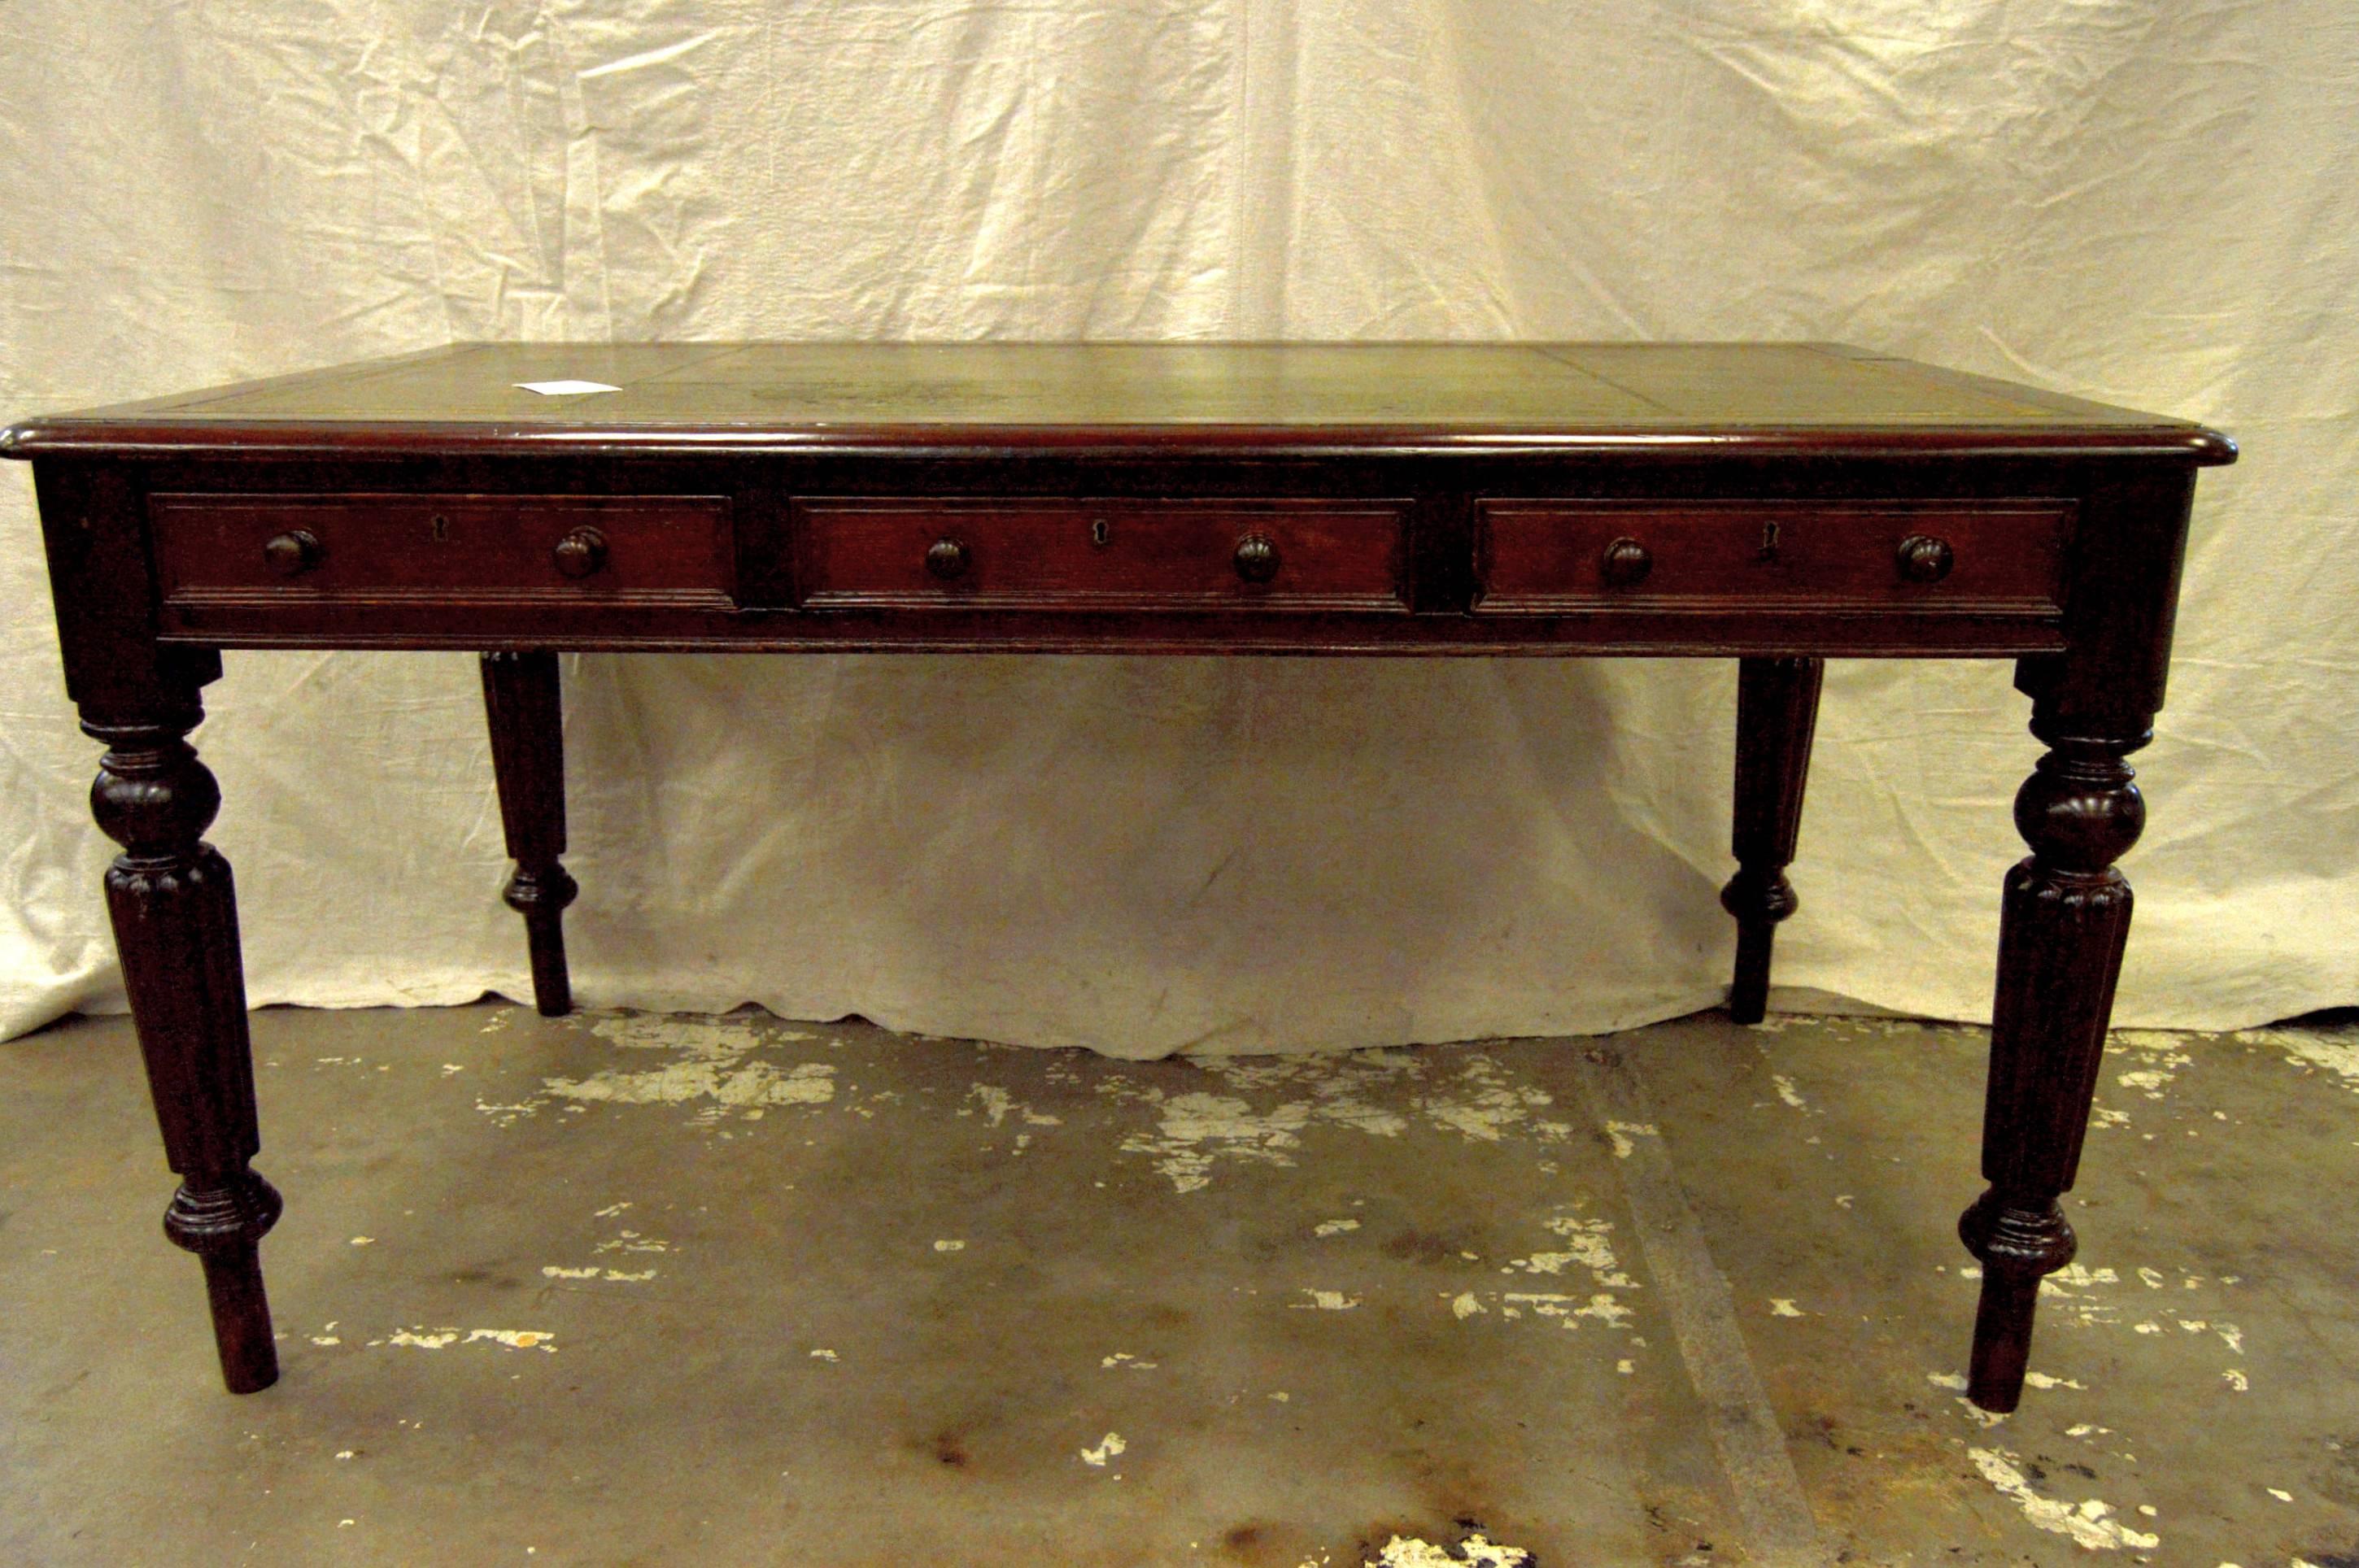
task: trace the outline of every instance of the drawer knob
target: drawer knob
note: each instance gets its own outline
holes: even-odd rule
[[[1650,551],[1636,538],[1625,536],[1614,539],[1607,546],[1602,557],[1602,571],[1605,581],[1612,585],[1623,587],[1634,586],[1646,579],[1651,571],[1653,563]]]
[[[1916,535],[1904,539],[1898,546],[1897,559],[1901,577],[1909,581],[1927,584],[1939,582],[1950,575],[1954,564],[1954,555],[1951,547],[1946,541],[1929,535]]]
[[[285,577],[295,577],[316,567],[322,557],[323,548],[318,536],[307,529],[298,529],[274,535],[262,546],[265,559],[271,568]]]
[[[562,575],[574,579],[585,578],[599,570],[605,563],[608,546],[604,534],[594,526],[577,527],[558,542],[553,550],[554,565]]]
[[[1257,584],[1267,583],[1277,575],[1280,565],[1279,552],[1273,540],[1262,534],[1251,534],[1243,538],[1236,547],[1233,562],[1238,574],[1245,581]]]
[[[926,568],[936,578],[945,581],[955,579],[965,574],[972,563],[968,547],[959,540],[946,537],[934,542],[926,555]]]

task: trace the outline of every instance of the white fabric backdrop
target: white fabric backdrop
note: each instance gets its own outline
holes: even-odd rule
[[[0,415],[113,400],[467,338],[806,337],[1799,338],[1843,340],[2219,423],[2245,444],[2245,463],[2203,479],[2170,706],[2141,765],[2151,799],[2122,1022],[2225,1027],[2359,999],[2359,620],[2345,611],[2359,583],[2359,18],[2345,0],[886,0],[594,4],[216,0],[165,6],[11,5],[0,93]],[[1317,1047],[1620,1026],[1713,1003],[1723,987],[1731,670],[1706,664],[568,659],[577,989],[589,1002],[774,1010],[1121,1053]],[[524,988],[471,657],[232,654],[199,741],[227,791],[215,838],[238,868],[255,1002],[445,1002]],[[2005,665],[1838,665],[1831,675],[1779,979],[1938,1016],[1984,1018],[2011,795],[2036,754]],[[83,794],[96,756],[62,697],[26,470],[0,470],[0,1034],[119,1000]]]

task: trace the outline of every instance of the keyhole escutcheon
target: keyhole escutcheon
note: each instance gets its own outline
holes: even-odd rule
[[[1780,524],[1774,519],[1765,523],[1760,545],[1756,558],[1763,563],[1774,562],[1777,557],[1779,546]]]

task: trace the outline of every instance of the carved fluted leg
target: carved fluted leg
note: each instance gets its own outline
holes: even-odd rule
[[[1723,906],[1738,922],[1738,949],[1728,1006],[1733,1022],[1758,1023],[1765,1015],[1775,927],[1796,910],[1799,902],[1784,872],[1794,858],[1823,671],[1818,658],[1746,658],[1740,662],[1733,851],[1741,868],[1721,893]]]
[[[280,1195],[248,1165],[260,1145],[234,888],[229,865],[201,836],[219,810],[219,786],[183,738],[202,716],[192,692],[184,709],[141,722],[88,722],[84,729],[109,745],[92,795],[100,827],[125,849],[105,875],[106,894],[138,1039],[169,1164],[183,1179],[164,1217],[165,1234],[203,1262],[223,1376],[231,1392],[248,1393],[268,1387],[278,1376],[273,1332],[258,1260],[258,1243],[281,1214]]]
[[[2143,729],[2131,735],[2082,733],[2042,714],[2032,728],[2049,749],[2016,798],[2015,821],[2033,852],[2006,878],[1982,1164],[1989,1187],[1960,1219],[1961,1238],[1984,1266],[1967,1396],[1984,1409],[2005,1413],[2017,1408],[2026,1371],[2038,1281],[2072,1260],[2078,1241],[2057,1202],[2076,1174],[2132,910],[2132,890],[2113,863],[2137,840],[2145,810],[2125,757],[2150,738]]]
[[[572,1008],[561,916],[579,889],[560,862],[566,845],[560,674],[554,652],[483,654],[481,665],[493,759],[507,849],[516,866],[504,893],[507,903],[525,917],[537,1008],[543,1016],[562,1016]]]

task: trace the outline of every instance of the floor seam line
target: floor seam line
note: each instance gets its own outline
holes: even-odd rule
[[[1768,1568],[1832,1568],[1834,1559],[1818,1528],[1735,1315],[1730,1286],[1715,1261],[1662,1138],[1628,1139],[1628,1152],[1614,1162],[1645,1260],[1661,1294],[1688,1376],[1704,1408],[1707,1428],[1745,1529],[1751,1554]],[[1576,1051],[1575,1077],[1592,1121],[1654,1128],[1656,1116],[1634,1068],[1621,1053],[1603,1046]]]

